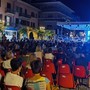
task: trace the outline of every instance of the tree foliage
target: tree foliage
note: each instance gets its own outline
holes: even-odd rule
[[[24,34],[22,35],[27,34],[27,28],[22,28],[19,30],[19,34]]]

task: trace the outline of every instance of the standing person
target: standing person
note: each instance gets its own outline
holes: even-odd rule
[[[7,51],[6,55],[6,59],[7,60],[3,61],[2,66],[5,70],[6,72],[5,73],[7,73],[7,71],[11,69],[11,67],[10,63],[13,58],[14,58],[13,53],[13,52],[9,50],[10,51]]]
[[[37,45],[36,49],[35,56],[41,60],[42,61],[43,56],[43,52],[40,45]]]
[[[52,48],[48,48],[48,50],[45,54],[45,58],[44,56],[45,59],[49,59],[53,61],[54,57],[54,55],[52,53]]]
[[[30,35],[30,39],[34,40],[33,32],[31,32]]]
[[[14,41],[12,42],[16,41],[16,37],[17,36],[13,35],[11,41]]]
[[[17,59],[15,58],[11,60],[11,63],[10,61],[12,71],[7,73],[4,79],[4,82],[6,86],[15,86],[19,88],[22,88],[23,83],[23,79],[20,75],[21,67],[22,69],[22,64],[21,59]]]
[[[26,79],[25,84],[26,88],[32,90],[51,90],[50,86],[50,82],[46,77],[42,77],[40,74],[41,68],[42,68],[42,64],[40,60],[34,60],[36,61],[32,61],[30,67],[31,65],[31,68],[32,70],[35,75],[31,78]]]
[[[2,39],[2,41],[6,41],[7,37],[6,38],[5,34],[3,34]]]

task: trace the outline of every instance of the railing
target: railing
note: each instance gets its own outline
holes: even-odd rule
[[[14,10],[12,9],[6,8],[5,11],[6,13],[10,13],[15,14]]]
[[[20,16],[27,18],[31,18],[31,16],[29,14],[19,13],[19,17]]]
[[[66,20],[59,18],[39,18],[39,20],[50,21],[58,21],[65,22]]]

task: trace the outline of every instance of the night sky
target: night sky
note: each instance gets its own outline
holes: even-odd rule
[[[77,15],[81,18],[82,21],[90,21],[90,0],[56,0],[58,1],[60,1],[75,11]],[[55,1],[55,0],[33,0],[33,2],[38,2],[51,1]]]
[[[90,0],[59,0],[62,2],[66,5],[74,10],[79,17],[80,15],[81,20],[84,21],[90,21]]]

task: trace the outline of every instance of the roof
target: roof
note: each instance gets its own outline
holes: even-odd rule
[[[42,10],[42,12],[60,12],[66,15],[67,16],[71,17],[74,21],[75,20],[78,19],[74,17],[78,17],[74,11],[61,2],[59,1],[56,1],[52,2],[44,2],[32,4],[34,5]]]
[[[18,2],[23,3],[23,4],[28,6],[38,11],[40,11],[40,9],[28,3],[21,0],[18,0]]]
[[[89,31],[90,29],[90,22],[59,22],[58,21],[57,26],[62,26],[60,27],[65,28],[71,30],[85,30]]]
[[[70,8],[66,6],[66,5],[59,1],[55,1],[51,2],[44,2],[36,3],[33,5],[38,4],[39,4],[43,6],[44,5],[53,5],[60,6],[61,8],[61,6],[66,9],[72,13],[74,13],[74,11]]]

